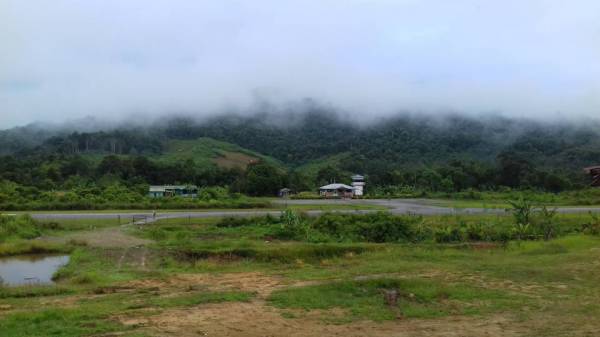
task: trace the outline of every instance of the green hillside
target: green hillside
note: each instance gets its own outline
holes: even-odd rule
[[[584,174],[582,168],[600,163],[600,123],[594,120],[586,123],[568,122],[546,122],[496,117],[447,116],[443,117],[400,115],[366,125],[351,122],[328,111],[310,111],[300,115],[290,115],[288,125],[278,124],[267,114],[252,116],[218,116],[200,122],[191,118],[176,118],[157,125],[53,136],[36,147],[20,147],[0,160],[0,179],[45,190],[64,189],[78,182],[71,180],[83,178],[83,182],[112,181],[116,179],[125,184],[162,184],[193,182],[198,185],[228,187],[231,191],[258,194],[247,181],[257,178],[270,178],[259,184],[273,186],[273,190],[286,186],[299,191],[310,190],[330,181],[346,182],[352,172],[365,175],[371,187],[410,189],[428,191],[457,192],[469,190],[536,189],[554,192],[584,188],[590,184],[590,177]],[[3,133],[6,144],[21,144],[14,131]],[[249,164],[258,161],[263,163],[252,172],[245,170]],[[278,181],[270,181],[274,174]]]
[[[248,164],[259,161],[264,161],[276,166],[280,166],[283,164],[272,158],[230,143],[215,140],[210,138],[203,137],[193,140],[170,140],[164,143],[163,153],[150,157],[158,162],[168,163],[183,162],[191,159],[195,164],[201,167],[207,167],[213,165],[223,168],[232,168],[237,167],[242,169],[246,168]]]
[[[311,181],[315,181],[319,183],[319,172],[323,172],[324,170],[331,169],[338,171],[340,167],[343,167],[343,163],[348,161],[352,159],[351,153],[347,152],[343,152],[343,153],[321,158],[317,160],[314,160],[306,164],[301,165],[296,168],[296,171],[306,177]],[[349,179],[352,173],[357,173],[355,172],[350,172],[342,170],[339,173],[340,182],[344,182],[343,178]],[[323,177],[328,180],[331,178]]]

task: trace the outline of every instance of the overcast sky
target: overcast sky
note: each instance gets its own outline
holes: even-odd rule
[[[490,112],[521,116],[600,116],[600,1],[596,0],[292,0],[213,1],[146,0],[0,0],[0,128],[38,121],[57,121],[87,116],[118,118],[133,114],[140,116],[181,112],[205,114],[232,108],[243,109],[259,99],[282,103],[310,98],[362,116],[384,115],[398,110]]]

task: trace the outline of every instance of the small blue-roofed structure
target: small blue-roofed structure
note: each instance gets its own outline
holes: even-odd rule
[[[198,191],[198,187],[194,185],[162,185],[158,186],[154,185],[149,187],[149,197],[153,198],[174,197],[176,196],[193,198],[197,197]]]

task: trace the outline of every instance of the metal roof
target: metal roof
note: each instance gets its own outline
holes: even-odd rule
[[[354,187],[347,185],[338,183],[334,183],[332,184],[331,184],[323,186],[320,187],[321,190],[325,189],[326,190],[330,190],[345,189],[349,189],[353,190],[354,188]]]

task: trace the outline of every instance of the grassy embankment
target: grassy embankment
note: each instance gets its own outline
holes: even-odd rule
[[[296,211],[308,211],[315,210],[324,211],[347,210],[383,210],[388,209],[384,206],[363,203],[353,204],[291,204],[287,205],[284,203],[271,203],[272,198],[257,198],[262,203],[268,205],[264,207],[244,208],[214,208],[196,209],[192,208],[176,209],[120,209],[82,210],[50,210],[46,211],[42,210],[18,211],[6,212],[6,214],[34,214],[38,213],[49,214],[76,214],[95,213],[99,214],[114,213],[136,213],[151,214],[154,210],[159,214],[166,213],[189,212],[202,212],[225,211],[231,212],[240,211],[245,212],[250,210],[269,211],[275,211],[289,209]]]

